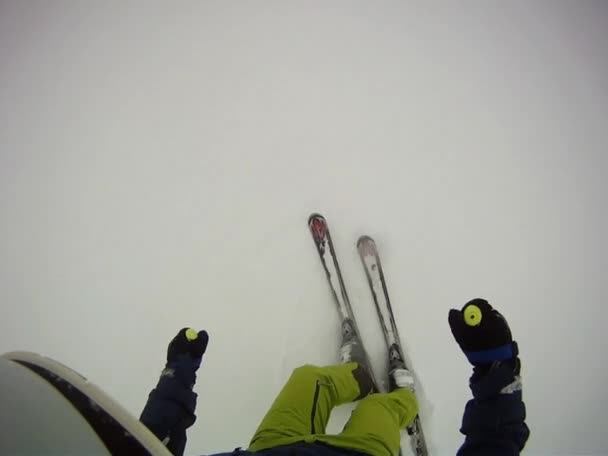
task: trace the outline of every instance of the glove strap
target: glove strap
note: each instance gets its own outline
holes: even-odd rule
[[[518,355],[518,348],[516,342],[511,342],[502,346],[488,350],[478,351],[464,351],[464,352],[470,363],[474,365],[485,364],[489,364],[496,361],[504,361],[512,359]]]

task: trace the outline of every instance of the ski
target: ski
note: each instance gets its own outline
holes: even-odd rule
[[[382,329],[388,351],[389,365],[389,374],[393,369],[400,368],[408,369],[405,359],[402,346],[389,297],[379,254],[374,240],[368,236],[361,236],[356,244],[366,275]],[[427,456],[428,454],[419,416],[417,416],[412,424],[408,429],[412,450],[416,456]]]
[[[362,340],[360,336],[340,268],[327,222],[322,215],[315,213],[309,217],[308,224],[312,237],[314,241],[331,290],[332,295],[336,304],[341,320],[341,335],[342,339],[340,347],[342,362],[348,355],[346,351],[353,342],[353,341],[363,348],[367,361],[367,365],[371,366],[368,355],[365,351]],[[375,386],[374,389],[378,392],[377,383],[370,368],[370,372]]]

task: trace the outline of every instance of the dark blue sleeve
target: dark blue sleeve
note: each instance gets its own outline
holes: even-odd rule
[[[525,422],[526,412],[522,397],[521,379],[518,373],[519,367],[515,369],[511,361],[504,363],[496,363],[488,370],[475,369],[470,385],[474,398],[468,402],[465,409],[461,431],[466,436],[465,442],[458,452],[458,456],[479,456],[483,455],[504,456],[518,456],[525,445],[530,433],[529,429]]]
[[[157,386],[151,392],[139,420],[148,427],[167,447],[172,454],[179,456],[183,454],[186,443],[186,429],[192,425],[196,419],[195,413],[197,395],[192,390],[196,377],[195,373],[200,363],[184,354],[175,362],[167,364],[162,373]]]

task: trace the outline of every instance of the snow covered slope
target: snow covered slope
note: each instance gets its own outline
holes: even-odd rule
[[[168,340],[184,325],[208,329],[212,339],[198,379],[199,419],[189,434],[189,455],[245,446],[280,386],[297,364],[336,362],[337,318],[305,221],[312,211],[322,212],[329,221],[359,324],[371,352],[380,355],[383,343],[354,243],[361,233],[373,235],[380,249],[401,334],[421,383],[422,413],[431,455],[454,454],[461,440],[459,429],[470,370],[448,331],[447,310],[482,295],[506,314],[523,353],[525,395],[532,434],[526,454],[607,454],[608,438],[605,432],[608,373],[605,362],[607,308],[608,82],[608,7],[601,2],[450,2],[432,7],[423,2],[304,1],[230,2],[68,2],[36,3],[3,1],[0,8],[0,352],[19,349],[45,353],[83,373],[138,415],[161,370]],[[332,424],[337,430],[347,414],[342,410]]]

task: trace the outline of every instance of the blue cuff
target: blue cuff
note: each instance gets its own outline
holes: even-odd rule
[[[478,351],[466,351],[464,352],[470,363],[474,365],[479,364],[489,364],[496,361],[505,361],[514,358],[517,354],[513,343],[510,343],[490,350]]]

